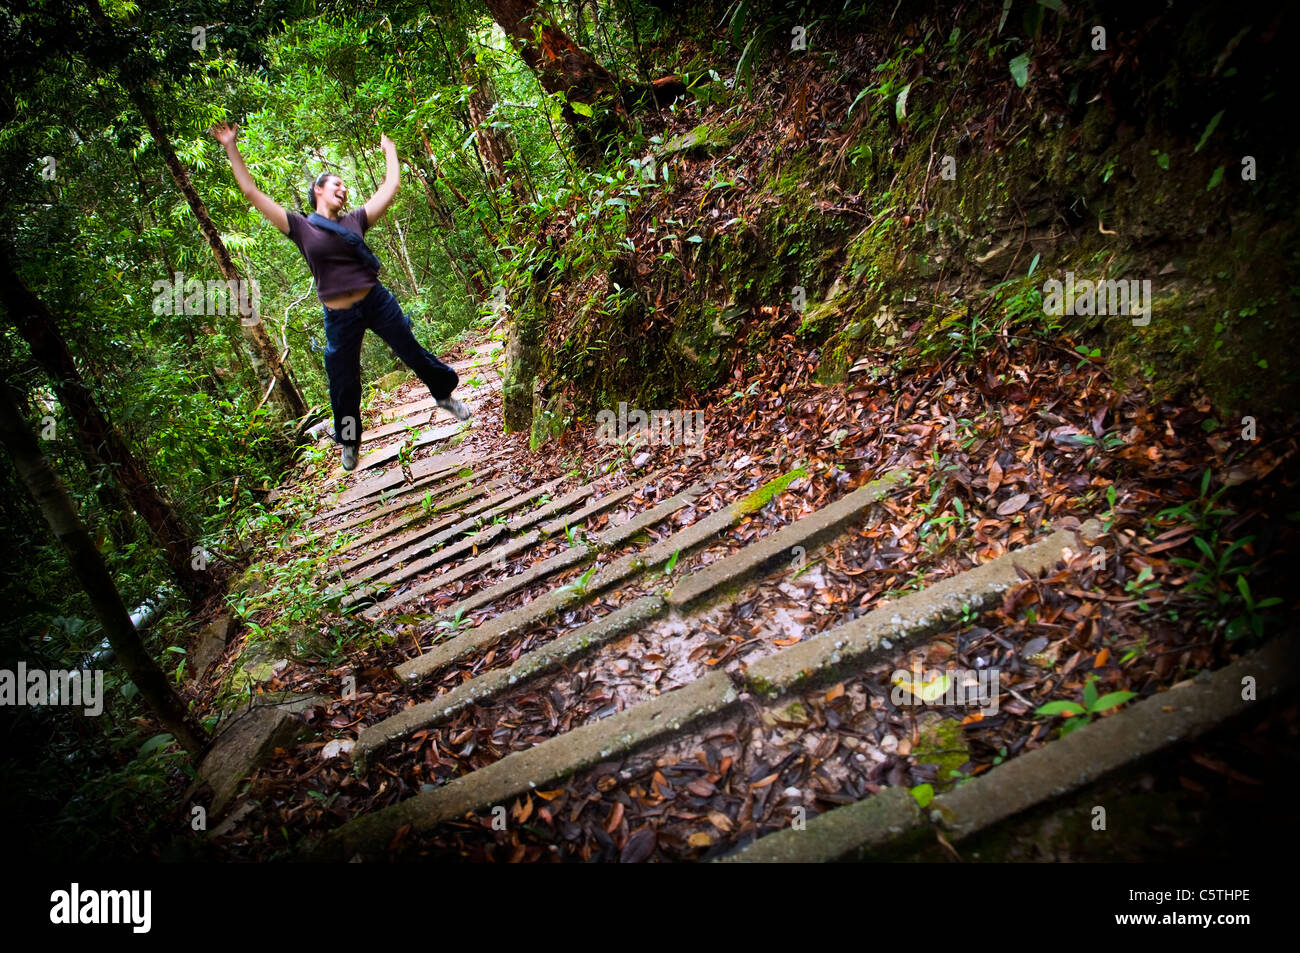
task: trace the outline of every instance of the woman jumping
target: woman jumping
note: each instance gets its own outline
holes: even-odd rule
[[[327,345],[325,357],[334,422],[334,440],[342,446],[342,466],[346,471],[355,469],[360,441],[361,353],[364,330],[374,330],[427,387],[438,405],[462,421],[471,417],[469,408],[451,395],[459,382],[457,373],[420,345],[412,334],[411,323],[390,291],[377,280],[380,262],[363,240],[363,234],[379,220],[391,204],[400,183],[400,168],[394,143],[384,134],[380,142],[386,158],[385,178],[375,195],[360,208],[341,215],[348,191],[339,176],[323,171],[309,187],[309,201],[315,212],[306,217],[277,204],[257,188],[236,146],[237,125],[215,125],[209,133],[224,147],[242,194],[265,218],[295,243],[312,271],[323,308]]]

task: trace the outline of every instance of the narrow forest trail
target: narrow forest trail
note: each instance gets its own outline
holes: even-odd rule
[[[1135,535],[1115,532],[1116,504],[1093,492],[1091,513],[1077,503],[1099,480],[1086,474],[1103,448],[1079,437],[1107,416],[1138,415],[1088,367],[1027,360],[1011,391],[989,395],[936,371],[905,388],[889,381],[815,385],[806,355],[770,357],[760,385],[709,408],[702,445],[613,446],[577,435],[533,455],[524,436],[500,432],[501,345],[485,339],[455,365],[475,417],[464,426],[437,410],[414,378],[368,405],[360,466],[345,474],[327,437],[325,457],[303,464],[276,495],[299,545],[313,539],[333,547],[315,583],[370,636],[340,663],[281,658],[237,639],[212,684],[242,671],[260,702],[276,706],[245,796],[228,784],[214,841],[235,856],[398,857],[529,859],[825,859],[965,837],[1217,724],[1241,708],[1238,666],[1262,676],[1261,694],[1282,688],[1279,648],[1179,690],[1198,703],[1173,707],[1151,697],[1056,741],[1032,708],[1051,698],[1071,698],[1086,673],[1100,678],[1101,690],[1153,694],[1177,681],[1184,666],[1200,669],[1230,661],[1181,630],[1142,629],[1141,639],[1184,641],[1178,668],[1153,657],[1145,671],[1118,657],[1137,640],[1138,601],[1125,585]],[[1120,483],[1121,497],[1150,506],[1168,486],[1181,495],[1192,465],[1169,439],[1143,482]],[[916,672],[915,692],[896,687],[900,669]],[[922,688],[923,669],[946,672]],[[296,546],[262,555],[285,561]]]

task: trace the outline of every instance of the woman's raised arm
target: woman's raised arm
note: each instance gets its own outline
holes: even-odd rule
[[[384,133],[381,138],[381,147],[384,151],[386,162],[385,177],[378,190],[364,206],[367,218],[367,227],[373,226],[386,211],[393,201],[400,182],[400,166],[394,142]]]
[[[220,124],[212,127],[209,132],[225,149],[238,185],[246,199],[272,224],[285,234],[289,233],[288,217],[284,209],[257,188],[236,145],[237,125]]]

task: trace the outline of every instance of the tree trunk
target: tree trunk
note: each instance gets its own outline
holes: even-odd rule
[[[419,288],[417,279],[413,269],[403,231],[399,220],[395,214],[393,220],[394,231],[396,235],[399,261],[403,266],[412,288],[414,298],[419,296]]]
[[[162,156],[166,168],[196,217],[200,230],[214,254],[219,270],[232,289],[243,289],[245,280],[236,267],[187,171],[179,159],[143,85],[132,77],[130,66],[124,58],[115,62],[118,79],[129,98],[140,114]],[[282,361],[263,324],[258,308],[254,307],[251,314],[240,316],[241,330],[255,374],[263,391],[270,387],[270,398],[287,419],[300,419],[308,413],[305,401],[287,373]],[[113,28],[97,0],[89,0],[88,10],[106,45],[113,48],[117,41]]]
[[[412,172],[420,182],[426,197],[426,203],[437,223],[441,223],[443,228],[433,228],[430,233],[439,247],[446,255],[455,274],[464,281],[465,277],[457,265],[443,236],[454,228],[455,220],[451,211],[442,200],[424,172],[416,165],[412,163]],[[474,290],[467,282],[466,287],[472,297]]]
[[[484,0],[492,17],[502,28],[546,91],[563,97],[562,115],[573,130],[579,153],[587,163],[599,158],[604,141],[622,127],[625,113],[619,100],[620,86],[616,78],[589,53],[574,42],[545,10],[532,0]],[[582,116],[571,107],[574,102],[584,104],[595,114],[590,117]]]
[[[161,549],[180,588],[192,605],[197,606],[213,592],[213,580],[209,573],[192,568],[194,537],[148,477],[116,427],[104,415],[76,366],[50,309],[25,285],[6,255],[0,255],[0,298],[10,318],[28,344],[34,357],[51,377],[58,399],[71,417],[80,439],[93,457],[104,462]]]
[[[102,548],[103,535],[111,536],[117,549],[136,540],[137,535],[132,516],[134,510],[121,485],[114,477],[112,469],[91,444],[80,427],[74,426],[73,433],[77,452],[82,461],[102,511],[107,533],[102,532],[96,538],[96,544]],[[24,362],[24,374],[29,373],[33,379],[38,378],[45,372],[41,365],[34,360]],[[31,408],[24,404],[21,409],[29,416]]]
[[[454,227],[454,218],[450,210],[445,207],[434,187],[423,172],[417,167],[413,165],[413,172],[420,181],[425,191],[427,203],[435,218],[444,224],[444,229],[433,229],[432,234],[439,247],[443,252],[453,273],[462,281],[470,298],[480,300],[487,298],[487,291],[477,274],[468,274],[458,263],[443,235]]]
[[[27,490],[40,509],[52,532],[67,553],[73,571],[84,589],[119,662],[162,724],[184,748],[197,758],[205,748],[205,734],[171,688],[164,673],[145,648],[101,556],[81,522],[68,493],[39,448],[39,444],[20,413],[17,397],[9,383],[0,386],[0,435]]]
[[[425,141],[428,164],[434,178],[442,183],[456,198],[462,207],[471,213],[471,217],[477,222],[490,248],[496,248],[503,239],[488,228],[481,217],[473,215],[473,208],[468,199],[442,171],[435,158],[427,139]],[[446,224],[449,230],[454,227],[455,221],[453,213],[438,195],[428,174],[420,171],[413,163],[412,167],[424,185],[429,206],[438,218]],[[503,253],[504,257],[510,258],[508,253]]]
[[[477,63],[470,59],[465,63],[464,78],[470,89],[468,105],[477,145],[487,173],[489,186],[495,193],[507,184],[517,203],[522,206],[529,203],[530,197],[520,178],[508,172],[508,165],[513,156],[513,150],[509,141],[491,125],[491,115],[496,101],[489,80]]]
[[[146,94],[141,90],[127,87],[128,95],[140,113],[175,183],[186,199],[199,224],[199,228],[214,254],[220,272],[233,288],[243,288],[245,280],[236,267],[203,201],[194,188],[187,171],[181,163]],[[305,401],[291,380],[276,348],[262,321],[259,309],[254,307],[250,315],[240,315],[240,326],[254,370],[262,389],[271,388],[271,400],[287,419],[300,420],[307,412]]]

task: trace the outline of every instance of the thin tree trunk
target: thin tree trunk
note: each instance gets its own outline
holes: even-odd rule
[[[219,388],[219,382],[214,368],[203,354],[188,315],[182,315],[180,323],[185,337],[187,356],[192,369],[199,377],[200,385],[215,401],[225,396]],[[158,241],[159,251],[168,275],[173,276],[179,273],[165,243],[159,234]],[[142,181],[140,182],[141,204],[145,206],[145,195]]]
[[[21,414],[17,396],[8,382],[0,387],[0,439],[6,447],[21,478],[55,536],[64,549],[76,577],[86,593],[116,657],[160,722],[188,752],[197,757],[205,748],[205,734],[168,683],[164,673],[145,648],[101,556],[81,522],[68,493],[39,448],[39,444]]]
[[[413,292],[413,296],[418,296],[419,292],[418,282],[410,259],[404,234],[400,224],[400,220],[394,214],[393,221],[394,230],[396,234],[399,253],[399,260],[402,264],[409,279]]]
[[[82,461],[102,511],[108,534],[119,549],[123,546],[136,540],[137,535],[132,518],[133,508],[107,463],[95,450],[80,427],[74,425],[73,432],[76,449]],[[25,362],[34,378],[46,373],[38,362]],[[102,535],[96,539],[96,545],[102,545]]]
[[[220,272],[233,288],[244,288],[245,280],[236,267],[218,231],[158,119],[148,98],[142,91],[128,88],[128,94],[142,116],[176,185],[185,197],[216,259]],[[307,412],[305,401],[291,380],[257,308],[253,308],[251,315],[240,315],[240,326],[254,370],[262,390],[274,383],[270,399],[287,419],[301,419]]]
[[[88,388],[59,331],[53,312],[25,285],[6,255],[0,255],[0,298],[10,318],[28,344],[33,355],[51,377],[59,400],[72,418],[80,439],[95,458],[103,461],[160,548],[180,588],[192,605],[198,606],[212,593],[214,581],[210,573],[194,569],[191,560],[196,539],[147,475],[115,426],[107,419]]]
[[[435,158],[430,145],[426,138],[425,143],[429,164],[435,177],[449,190],[478,223],[479,227],[491,248],[496,248],[501,239],[490,230],[480,217],[472,215],[473,209],[468,199],[442,171]],[[454,224],[451,212],[445,206],[425,174],[419,174],[425,185],[430,206],[440,218],[450,226]],[[509,253],[503,253],[505,258],[509,258]]]
[[[460,266],[443,236],[444,232],[449,232],[454,225],[454,219],[450,210],[445,207],[433,186],[418,167],[412,168],[424,187],[428,206],[436,219],[444,224],[444,229],[433,229],[432,234],[438,245],[446,256],[452,271],[462,282],[471,298],[483,299],[487,297],[487,290],[476,274],[470,275]]]
[[[469,113],[479,152],[487,172],[489,186],[495,193],[507,184],[518,205],[527,205],[531,198],[519,177],[508,172],[508,166],[513,156],[513,150],[509,142],[492,124],[491,116],[495,105],[495,100],[489,79],[476,62],[469,60],[464,65],[464,78],[470,90],[468,101]]]
[[[466,82],[465,71],[458,66],[458,56],[452,53],[451,47],[436,19],[432,23],[433,29],[439,40],[443,55],[443,62],[447,69],[447,83]],[[498,221],[504,225],[504,220],[491,182],[488,168],[485,164],[479,151],[474,152],[478,172],[482,175],[491,208]],[[470,110],[455,110],[466,134],[471,135],[475,134],[474,124]],[[463,28],[457,30],[458,49],[467,49],[469,45],[469,37]],[[418,103],[408,69],[406,75],[407,85],[413,105]],[[424,137],[426,150],[432,160],[432,151],[428,143],[427,137]]]
[[[635,11],[630,8],[630,4],[625,0],[623,4],[624,8],[624,26],[630,30],[638,68],[638,79],[643,81],[648,79],[649,75],[638,32]]]
[[[180,161],[144,87],[130,75],[127,62],[116,63],[119,82],[142,118],[162,156],[165,165],[175,184],[184,196],[198,222],[199,228],[215,256],[219,270],[232,289],[243,289],[245,280],[236,267],[204,203],[194,187],[188,172]],[[301,419],[307,412],[305,401],[289,376],[256,308],[250,314],[240,316],[240,326],[259,385],[259,397],[274,380],[270,399],[288,419]],[[114,39],[113,27],[96,0],[90,0],[88,10],[98,29],[109,39]]]

